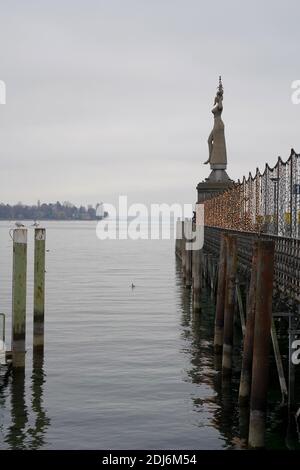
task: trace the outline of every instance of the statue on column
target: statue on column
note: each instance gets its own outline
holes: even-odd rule
[[[205,181],[199,182],[197,186],[197,203],[201,204],[202,203],[213,196],[220,194],[225,190],[233,186],[234,182],[228,175],[226,171],[227,165],[227,157],[225,137],[224,124],[221,118],[223,107],[223,99],[224,91],[221,78],[220,76],[217,90],[212,111],[214,118],[214,125],[208,139],[209,157],[205,164],[210,164],[211,172],[208,178],[205,178]]]
[[[227,163],[226,144],[225,140],[224,125],[221,116],[223,109],[223,95],[224,91],[220,75],[219,80],[219,84],[212,111],[214,115],[214,125],[213,129],[210,134],[208,139],[209,153],[209,157],[205,164],[211,163],[210,164],[211,169],[226,169]]]

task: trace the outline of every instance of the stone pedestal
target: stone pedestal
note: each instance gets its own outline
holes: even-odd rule
[[[228,182],[232,182],[229,177],[226,171],[226,166],[224,165],[211,165],[212,170],[209,176],[206,180],[208,182],[215,182],[219,183]]]
[[[211,167],[211,172],[208,178],[204,179],[206,180],[197,184],[197,203],[202,203],[206,200],[221,193],[234,185],[234,181],[230,179],[226,171],[226,164],[212,164]]]
[[[206,181],[198,183],[197,188],[197,203],[202,203],[206,200],[212,198],[210,197],[215,196],[229,188],[233,186],[234,182],[228,178],[228,180],[222,181],[214,181],[207,179]]]

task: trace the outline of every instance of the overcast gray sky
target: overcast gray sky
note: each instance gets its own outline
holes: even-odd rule
[[[39,199],[43,201],[69,200],[75,203],[115,202],[118,194],[128,194],[130,202],[195,202],[197,183],[209,175],[209,168],[201,163],[208,158],[207,139],[213,124],[211,109],[219,77],[221,73],[225,92],[223,117],[226,131],[229,175],[236,180],[268,162],[273,166],[279,154],[286,160],[292,146],[300,153],[300,105],[291,104],[291,82],[300,78],[299,55],[300,33],[299,25],[300,5],[299,0],[265,1],[135,0],[86,0],[0,1],[0,79],[7,83],[7,105],[0,105],[0,145],[1,159],[0,182],[0,201],[34,203]]]

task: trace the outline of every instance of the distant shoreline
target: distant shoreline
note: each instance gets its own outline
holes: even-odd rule
[[[59,218],[56,219],[52,218],[41,218],[37,219],[33,218],[10,218],[12,219],[4,218],[0,218],[0,222],[2,221],[13,222],[20,221],[18,222],[27,221],[31,221],[33,222],[37,220],[40,222],[45,221],[57,221],[64,222],[68,221],[81,222],[86,222],[99,221],[104,219],[108,217],[108,215],[106,215],[106,216],[94,218],[86,219],[82,219],[76,218],[78,219],[66,218],[65,219]]]
[[[107,211],[104,210],[103,203],[98,203],[94,208],[91,204],[86,207],[82,205],[78,207],[67,201],[61,203],[58,201],[55,203],[41,203],[39,200],[37,205],[25,205],[20,202],[20,203],[13,205],[0,203],[0,220],[13,221],[31,220],[35,221],[46,220],[64,221],[101,220],[109,215]]]

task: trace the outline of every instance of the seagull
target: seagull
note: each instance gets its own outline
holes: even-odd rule
[[[15,226],[18,228],[25,227],[25,225],[19,222],[15,222]]]
[[[40,225],[37,221],[33,221],[35,222],[31,225],[34,227],[38,227]]]
[[[132,289],[136,287],[132,282],[131,287]]]

